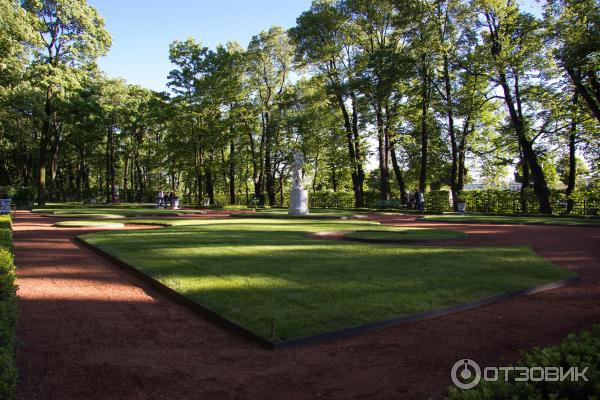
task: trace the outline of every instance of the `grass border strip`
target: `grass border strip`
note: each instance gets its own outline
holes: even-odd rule
[[[570,227],[600,228],[600,224],[572,224],[574,225],[547,222],[549,223],[541,222],[512,222],[490,221],[456,221],[440,219],[432,219],[421,217],[415,219],[416,222],[442,223],[449,224],[465,225],[476,224],[506,225],[513,226],[533,225],[534,226],[547,226]]]
[[[273,350],[312,345],[339,340],[356,336],[387,327],[431,319],[459,312],[466,311],[502,301],[510,300],[521,297],[564,287],[578,282],[580,278],[576,275],[570,278],[542,285],[511,292],[499,294],[468,302],[407,315],[378,322],[364,325],[360,325],[315,335],[301,337],[279,341],[271,341],[230,320],[183,295],[116,257],[85,241],[79,236],[75,236],[74,242],[92,251],[142,280],[166,296],[214,322],[222,327],[227,328],[245,338]]]

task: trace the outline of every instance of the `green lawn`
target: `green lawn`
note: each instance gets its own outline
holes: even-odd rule
[[[251,218],[296,219],[327,219],[348,218],[355,215],[366,214],[366,212],[340,209],[322,209],[316,208],[308,210],[311,213],[304,215],[288,215],[288,210],[284,208],[275,208],[263,209],[257,208],[255,213],[243,213],[232,215],[236,218]],[[375,212],[367,212],[371,214]]]
[[[189,213],[199,213],[202,211],[194,210],[179,210],[165,209],[147,208],[109,207],[99,207],[95,208],[81,207],[79,208],[39,208],[31,211],[35,213],[53,214],[51,216],[64,218],[71,217],[78,218],[86,215],[90,215],[90,218],[97,218],[101,217],[110,218],[115,216],[128,217],[158,216],[165,215],[177,215]]]
[[[481,248],[394,246],[311,239],[305,235],[311,232],[330,231],[389,230],[394,228],[368,222],[347,220],[251,219],[154,220],[146,219],[137,221],[141,223],[166,223],[174,226],[155,230],[135,231],[113,231],[81,236],[84,240],[106,251],[210,309],[270,340],[271,324],[275,322],[277,340],[312,335],[465,302],[500,293],[513,291],[567,278],[572,274],[539,258],[527,247]]]
[[[61,227],[84,227],[105,228],[124,228],[124,223],[112,221],[96,220],[85,220],[83,221],[61,221],[54,224],[54,226]]]
[[[434,240],[457,239],[461,239],[466,237],[465,233],[443,229],[417,228],[396,228],[391,231],[360,231],[347,233],[345,237],[356,239],[361,239],[383,241],[419,241]]]
[[[102,214],[92,213],[66,213],[44,213],[44,216],[47,216],[55,218],[77,218],[98,219],[115,219],[126,218],[122,215],[103,213]]]
[[[556,225],[579,226],[600,226],[600,218],[588,217],[563,217],[523,216],[524,217],[516,216],[471,215],[431,215],[425,216],[425,219],[433,221],[445,222],[468,223],[493,223],[516,224],[533,224]]]

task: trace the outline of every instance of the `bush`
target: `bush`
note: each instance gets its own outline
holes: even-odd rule
[[[449,211],[451,207],[450,198],[450,192],[446,190],[438,190],[424,193],[425,205],[425,211],[439,211],[443,212],[445,211]]]
[[[459,193],[459,198],[466,202],[467,212],[478,213],[520,214],[524,213],[521,206],[521,193],[517,191],[490,189],[492,190],[475,190],[463,191]],[[573,192],[568,198],[563,191],[552,191],[552,206],[555,213],[565,213],[567,209],[567,203],[570,199],[573,203],[572,215],[598,215],[600,208],[600,190],[596,189],[585,189]],[[526,213],[532,213],[534,214],[539,212],[539,203],[535,194],[532,188],[527,188],[524,192],[523,196],[526,203]]]
[[[17,372],[15,362],[15,328],[17,311],[16,304],[15,268],[12,251],[11,221],[9,216],[0,216],[0,399],[14,399],[17,376]]]
[[[589,381],[582,380],[576,381],[566,380],[562,382],[541,381],[516,382],[512,379],[492,382],[482,381],[473,389],[462,391],[454,387],[449,388],[449,400],[472,400],[512,399],[517,400],[540,399],[597,399],[600,392],[600,326],[595,326],[591,332],[583,332],[579,335],[571,334],[558,346],[547,348],[537,348],[530,352],[523,354],[516,366],[527,367],[562,367],[565,371],[572,367],[578,367],[580,372],[587,367],[588,369],[585,375]],[[514,377],[514,373],[508,375]]]

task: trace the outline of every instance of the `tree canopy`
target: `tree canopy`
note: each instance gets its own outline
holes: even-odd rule
[[[524,12],[516,0],[315,0],[288,31],[276,25],[252,37],[246,49],[232,41],[210,48],[192,39],[175,39],[165,51],[174,67],[168,76],[168,92],[159,93],[106,76],[96,65],[96,59],[110,51],[111,38],[99,13],[84,0],[0,0],[0,186],[19,188],[35,187],[37,200],[114,201],[117,193],[123,201],[152,201],[159,189],[181,194],[187,203],[282,205],[287,202],[293,152],[300,150],[305,154],[305,180],[313,195],[347,193],[358,208],[370,200],[407,202],[410,192],[448,188],[456,205],[467,182],[480,181],[500,187],[515,179],[522,183],[522,198],[532,189],[543,213],[553,213],[552,193],[562,190],[569,196],[579,188],[598,184],[600,152],[600,6],[596,0],[549,0],[543,4],[543,16]]]

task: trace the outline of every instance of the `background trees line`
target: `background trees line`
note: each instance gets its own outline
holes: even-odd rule
[[[598,177],[600,109],[600,7],[596,0],[553,0],[545,4],[542,20],[522,11],[514,0],[376,0],[317,1],[297,18],[297,25],[288,31],[276,26],[253,37],[246,50],[233,41],[212,50],[191,39],[172,42],[168,52],[174,68],[169,75],[170,93],[159,93],[102,75],[94,61],[109,50],[110,39],[101,16],[83,0],[24,1],[0,0],[2,22],[0,84],[0,185],[36,186],[40,204],[50,199],[110,199],[117,186],[128,201],[151,200],[159,188],[180,192],[194,202],[245,203],[253,199],[260,204],[284,204],[293,150],[301,150],[307,157],[306,177],[312,191],[353,191],[356,206],[364,205],[366,192],[376,191],[383,202],[395,196],[405,200],[407,191],[449,187],[456,202],[475,165],[484,179],[493,180],[513,165],[524,188],[533,187],[542,212],[551,212],[550,190],[562,180],[569,195],[586,172],[586,164],[592,167],[591,176]]]

